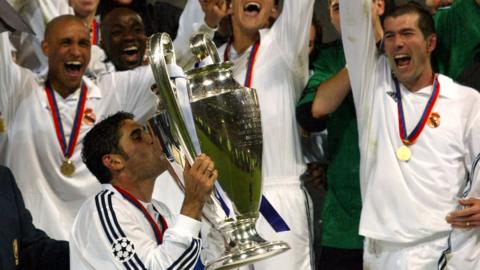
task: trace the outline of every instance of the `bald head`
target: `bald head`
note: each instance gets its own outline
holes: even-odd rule
[[[79,18],[73,15],[63,15],[56,17],[53,19],[47,24],[44,36],[44,40],[47,40],[52,38],[59,29],[63,29],[69,25],[76,25],[76,24],[84,26],[86,31],[88,31],[88,29],[84,22]]]

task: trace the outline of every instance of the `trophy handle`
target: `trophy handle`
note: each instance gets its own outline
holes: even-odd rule
[[[189,135],[186,125],[183,119],[180,107],[178,103],[176,92],[170,79],[170,75],[166,64],[175,64],[176,62],[173,43],[170,37],[167,33],[158,33],[153,35],[148,39],[147,46],[150,55],[148,55],[155,80],[157,84],[155,93],[159,96],[163,102],[165,107],[168,112],[171,119],[173,131],[176,138],[186,153],[184,153],[189,163],[193,164],[194,160],[197,155],[193,142]]]
[[[190,48],[192,52],[199,61],[201,61],[210,56],[214,64],[222,63],[218,53],[217,48],[213,41],[206,34],[202,33],[198,33],[193,35],[190,39]]]

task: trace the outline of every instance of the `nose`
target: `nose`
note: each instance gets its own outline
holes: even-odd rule
[[[135,40],[135,33],[134,35],[133,31],[128,30],[126,31],[125,32],[123,36],[123,40],[126,41],[130,41]]]
[[[404,46],[404,42],[403,38],[399,35],[395,35],[393,38],[393,42],[394,48],[402,48]]]
[[[80,48],[78,44],[72,44],[72,46],[70,48],[70,53],[75,56],[79,56],[81,55]]]

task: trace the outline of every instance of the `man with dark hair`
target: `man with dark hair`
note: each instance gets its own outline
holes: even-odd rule
[[[480,96],[475,90],[458,84],[448,77],[433,72],[430,57],[436,46],[436,36],[433,21],[429,12],[416,5],[409,4],[400,6],[390,13],[386,14],[384,22],[384,54],[377,54],[371,22],[370,2],[341,0],[340,5],[343,42],[357,115],[361,161],[360,174],[363,205],[359,231],[366,239],[364,250],[364,267],[370,269],[466,269],[479,269],[480,265],[480,190],[478,168],[480,157]]]
[[[73,226],[70,244],[71,254],[71,264],[73,269],[97,269],[101,268],[114,269],[193,269],[199,261],[201,242],[199,236],[203,206],[209,197],[218,174],[212,161],[205,155],[199,156],[191,166],[187,164],[184,170],[185,196],[179,215],[173,215],[167,206],[153,199],[152,195],[156,178],[169,167],[169,163],[159,143],[150,131],[133,120],[133,115],[123,112],[119,112],[98,123],[85,136],[82,157],[87,166],[103,185],[103,191],[86,201],[79,211]]]
[[[17,186],[13,175],[7,167],[0,166],[0,208],[3,212],[0,221],[0,269],[27,269],[32,270],[36,269],[40,270],[45,269],[69,269],[69,254],[68,243],[65,241],[57,241],[50,238],[42,231],[33,226],[31,214],[25,207],[21,193]]]

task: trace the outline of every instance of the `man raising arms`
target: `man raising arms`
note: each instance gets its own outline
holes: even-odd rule
[[[457,84],[444,75],[433,73],[430,57],[436,45],[436,36],[433,21],[429,12],[413,4],[400,6],[385,16],[384,25],[384,43],[385,55],[379,55],[376,50],[370,9],[371,1],[352,1],[342,0],[340,4],[342,35],[358,120],[361,163],[360,173],[363,204],[359,233],[367,238],[364,250],[364,267],[371,269],[434,269],[438,266],[441,270],[446,264],[453,269],[477,269],[479,265],[479,200],[463,198],[480,196],[477,164],[480,157],[480,143],[478,139],[480,128],[480,95],[472,89]]]

